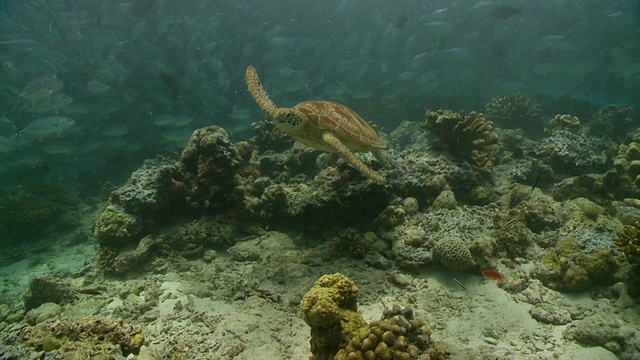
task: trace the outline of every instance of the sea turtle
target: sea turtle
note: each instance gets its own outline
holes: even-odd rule
[[[290,135],[294,140],[311,147],[326,152],[338,154],[359,171],[374,181],[385,183],[386,179],[368,167],[355,156],[353,152],[371,151],[374,155],[383,165],[388,166],[388,160],[382,155],[381,150],[386,148],[386,143],[381,139],[373,128],[355,112],[343,105],[328,101],[308,101],[302,102],[290,108],[277,108],[273,102],[269,99],[268,94],[262,86],[255,68],[249,64],[246,71],[246,80],[249,91],[258,105],[271,119],[278,129]]]

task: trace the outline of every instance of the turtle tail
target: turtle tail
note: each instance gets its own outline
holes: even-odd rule
[[[258,75],[256,70],[253,66],[249,65],[246,71],[246,81],[249,91],[253,97],[258,106],[265,112],[272,117],[274,115],[276,108],[275,104],[269,98],[268,93],[264,89],[261,83]]]

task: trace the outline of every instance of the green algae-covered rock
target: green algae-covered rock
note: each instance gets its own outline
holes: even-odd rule
[[[127,212],[120,206],[111,204],[105,207],[105,208],[95,221],[94,230],[94,234],[99,243],[103,246],[121,245],[134,240],[138,240],[137,238],[140,234],[143,227],[139,219],[135,216]]]

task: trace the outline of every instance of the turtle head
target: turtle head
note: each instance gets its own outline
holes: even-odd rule
[[[296,109],[290,108],[276,108],[272,115],[272,119],[275,126],[280,130],[286,133],[291,134],[297,134],[301,132],[304,125],[307,120],[306,115],[300,111]]]

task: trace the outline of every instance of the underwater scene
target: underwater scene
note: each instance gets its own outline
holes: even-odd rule
[[[234,0],[0,0],[0,360],[41,359],[366,360],[640,359],[640,0]]]

